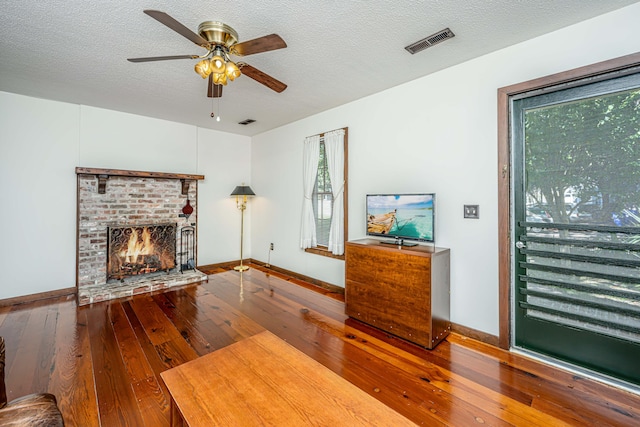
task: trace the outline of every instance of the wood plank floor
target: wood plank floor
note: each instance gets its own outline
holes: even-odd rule
[[[147,294],[78,308],[73,298],[61,298],[0,308],[0,333],[7,341],[6,381],[9,400],[33,392],[48,391],[56,395],[68,426],[169,426],[169,394],[159,376],[163,371],[265,330],[270,331],[419,425],[432,426],[562,426],[640,426],[640,396],[607,386],[455,334],[431,351],[414,346],[346,318],[342,301],[300,286],[293,282],[253,268],[241,275],[233,270],[209,275],[209,282],[154,294]]]

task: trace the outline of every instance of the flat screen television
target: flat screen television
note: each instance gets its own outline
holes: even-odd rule
[[[417,242],[435,242],[435,193],[423,193],[421,194],[371,194],[366,196],[367,236],[393,237],[394,241],[382,243],[403,244],[409,247],[417,243],[405,242],[405,240]]]

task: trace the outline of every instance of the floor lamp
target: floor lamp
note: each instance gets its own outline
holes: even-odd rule
[[[234,267],[234,270],[242,272],[248,270],[248,266],[243,265],[243,250],[244,218],[244,211],[246,210],[247,198],[249,196],[255,196],[255,194],[251,188],[243,183],[244,184],[240,186],[236,186],[231,195],[236,197],[236,204],[238,209],[241,210],[241,226],[240,249],[240,265]]]

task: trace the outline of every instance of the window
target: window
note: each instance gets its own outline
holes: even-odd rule
[[[324,140],[320,140],[318,168],[312,199],[314,215],[316,222],[316,237],[318,246],[328,247],[333,205],[333,195],[331,187],[331,181],[328,169],[326,151]]]
[[[344,259],[344,244],[346,240],[347,160],[347,127],[311,137],[305,138],[303,178],[304,193],[301,233],[301,248],[308,252]]]

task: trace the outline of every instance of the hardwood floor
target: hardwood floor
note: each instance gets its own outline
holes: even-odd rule
[[[161,293],[147,294],[78,308],[74,299],[60,298],[0,308],[0,333],[7,341],[6,383],[9,400],[32,392],[47,391],[56,394],[67,426],[168,426],[170,413],[168,393],[160,377],[160,372],[265,330],[269,330],[373,396],[420,425],[435,426],[515,425],[520,426],[623,426],[640,425],[640,397],[539,363],[453,333],[432,351],[417,347],[346,318],[341,297],[324,295],[253,267],[242,275],[229,270],[211,275],[208,283],[187,286]]]

